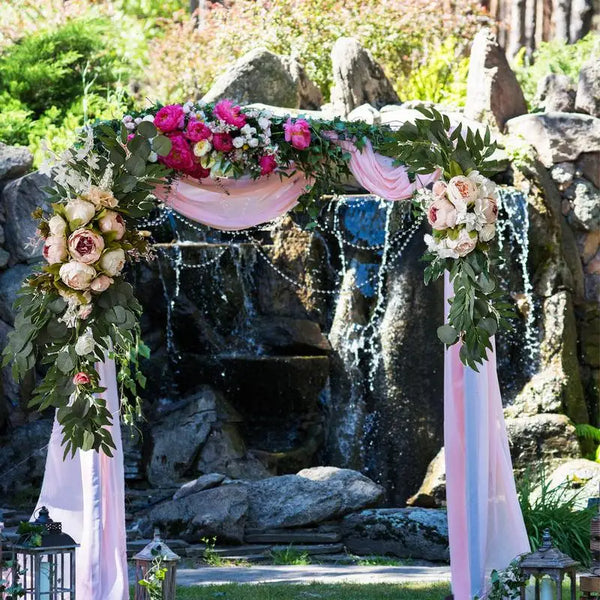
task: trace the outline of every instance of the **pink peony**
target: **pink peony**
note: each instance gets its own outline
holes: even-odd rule
[[[458,209],[462,208],[474,202],[478,196],[478,191],[476,183],[470,178],[463,176],[456,176],[451,178],[447,185],[447,191],[449,199]]]
[[[488,197],[482,199],[483,206],[483,213],[487,221],[487,223],[491,224],[496,222],[498,213],[498,208],[496,200],[492,198]]]
[[[216,104],[213,110],[213,116],[214,116],[224,122],[239,128],[243,127],[246,123],[246,116],[240,112],[240,106],[234,105],[231,100],[223,99]]]
[[[169,135],[172,145],[171,149],[168,155],[159,159],[162,162],[167,166],[175,170],[184,171],[191,169],[194,163],[193,156],[187,141],[182,134],[178,133]]]
[[[231,135],[228,133],[215,133],[213,136],[213,146],[217,151],[224,152],[228,152],[233,150],[233,141]]]
[[[192,169],[185,172],[190,176],[197,179],[201,179],[206,178],[210,176],[210,169],[205,168],[199,163],[195,163]]]
[[[275,157],[272,155],[264,155],[259,158],[259,165],[261,169],[261,175],[266,175],[274,171],[277,165]]]
[[[299,150],[305,150],[310,144],[311,138],[310,127],[307,121],[303,119],[297,119],[294,123],[290,117],[283,126],[285,133],[285,141],[289,142],[295,148]]]
[[[432,190],[433,194],[439,197],[445,196],[447,188],[447,184],[445,182],[441,181],[436,181],[433,186]]]
[[[63,262],[67,257],[67,248],[65,239],[63,236],[55,235],[50,235],[45,241],[42,253],[44,257],[49,264],[54,264]]]
[[[98,220],[98,225],[101,232],[105,234],[108,233],[113,233],[113,240],[121,240],[125,233],[126,227],[123,218],[119,213],[108,210],[103,217]]]
[[[89,265],[73,260],[64,264],[60,268],[59,275],[64,284],[72,289],[79,290],[85,290],[89,288],[91,282],[96,275],[95,269]]]
[[[459,257],[463,257],[465,256],[475,249],[478,239],[477,234],[473,232],[474,238],[466,229],[462,229],[456,239],[447,238],[446,243],[451,250],[454,250]]]
[[[99,275],[91,282],[90,287],[90,291],[97,293],[101,293],[108,289],[114,281],[112,278],[105,275]]]
[[[183,128],[185,114],[182,107],[179,105],[167,105],[160,109],[157,113],[153,121],[154,125],[162,132],[171,132]]]
[[[91,303],[80,306],[78,313],[79,318],[84,320],[88,318],[91,314],[93,309],[93,305]]]
[[[206,140],[211,138],[212,134],[211,130],[202,122],[195,119],[191,119],[188,123],[187,128],[184,135],[192,142],[198,142],[202,140]]]
[[[68,240],[68,248],[71,255],[75,260],[85,264],[90,264],[95,262],[99,259],[104,247],[104,240],[102,236],[88,229],[80,228],[71,234]]]
[[[456,224],[457,214],[457,210],[448,200],[440,197],[431,204],[428,210],[427,217],[429,222],[433,229],[442,230],[452,227]]]
[[[73,378],[73,383],[76,385],[86,385],[90,383],[91,381],[90,377],[85,373],[83,372],[78,372]]]

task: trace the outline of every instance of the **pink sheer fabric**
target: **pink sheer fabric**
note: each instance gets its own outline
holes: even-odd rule
[[[115,365],[111,359],[97,365],[100,376],[100,385],[107,388],[103,395],[114,421],[111,431],[116,447],[113,458],[94,451],[78,451],[73,458],[68,457],[63,461],[63,449],[61,445],[61,428],[55,420],[49,445],[43,484],[36,511],[43,505],[47,506],[53,519],[62,522],[64,531],[70,535],[80,544],[76,558],[76,597],[88,600],[127,600],[129,596],[126,551],[124,479],[123,454],[119,421],[119,404]]]
[[[479,373],[461,364],[459,356],[459,347],[455,345],[446,350],[444,376],[444,425],[447,505],[452,577],[453,600],[471,600],[476,595],[482,598],[486,591],[486,579],[492,569],[503,569],[517,556],[530,550],[527,534],[517,497],[496,369],[495,350],[489,353],[489,360],[481,366]],[[445,286],[446,300],[453,294],[447,275]]]

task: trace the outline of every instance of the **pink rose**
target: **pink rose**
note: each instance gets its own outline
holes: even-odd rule
[[[78,315],[79,318],[84,320],[88,318],[90,316],[93,309],[93,306],[90,302],[89,304],[83,305],[79,308]]]
[[[294,123],[290,117],[283,126],[285,133],[285,141],[289,142],[295,148],[299,150],[305,150],[310,144],[311,138],[310,127],[307,121],[303,119],[297,119]]]
[[[210,176],[210,169],[205,168],[199,163],[194,163],[193,168],[185,172],[190,176],[197,179],[201,179],[206,178]]]
[[[54,264],[63,262],[67,257],[67,248],[64,236],[52,235],[45,239],[45,241],[42,253],[44,257],[49,264]]]
[[[188,143],[181,133],[169,135],[172,145],[171,149],[168,155],[164,157],[160,157],[159,160],[169,167],[175,170],[184,171],[191,169],[194,163],[193,156]]]
[[[105,275],[100,275],[91,282],[90,287],[90,291],[97,293],[101,293],[107,290],[114,281],[112,278]]]
[[[213,110],[213,116],[237,128],[243,127],[246,123],[246,116],[240,112],[240,106],[234,105],[231,100],[223,99],[216,104]]]
[[[213,146],[217,151],[226,152],[233,150],[233,143],[232,136],[228,133],[215,133],[213,136]]]
[[[68,240],[68,248],[70,253],[73,258],[82,263],[89,264],[96,262],[99,258],[104,248],[104,240],[102,236],[88,229],[80,228],[71,234]]]
[[[447,191],[449,200],[458,208],[471,204],[478,198],[478,189],[476,183],[470,178],[463,176],[456,176],[451,178],[447,185]]]
[[[453,204],[444,198],[439,197],[430,206],[427,214],[428,220],[433,229],[439,230],[443,230],[449,227],[453,227],[456,223],[457,215],[457,211]]]
[[[110,233],[114,233],[113,240],[121,240],[124,234],[126,229],[124,221],[122,217],[119,213],[112,211],[107,211],[104,217],[98,220],[98,225],[101,232],[105,234]]]
[[[59,271],[59,275],[64,284],[73,289],[78,290],[85,290],[89,288],[91,282],[96,275],[95,269],[89,265],[73,260],[62,265]]]
[[[445,195],[447,190],[447,185],[445,182],[441,181],[436,181],[433,186],[432,191],[434,195],[441,197]]]
[[[474,238],[464,227],[459,233],[456,239],[453,240],[448,237],[446,241],[448,248],[454,250],[459,257],[464,257],[476,248],[478,238],[476,233],[472,231]]]
[[[154,125],[162,132],[171,132],[177,129],[182,129],[184,124],[184,118],[185,114],[182,107],[179,105],[167,105],[159,110],[153,120]]]
[[[76,385],[86,385],[90,383],[91,381],[90,377],[85,373],[83,372],[78,372],[73,378],[73,383]]]
[[[261,175],[266,175],[274,171],[277,165],[275,157],[272,155],[264,155],[259,158],[259,165],[261,169]]]
[[[211,138],[212,134],[211,130],[202,122],[195,119],[191,119],[188,123],[187,128],[184,135],[192,142],[196,143],[202,140],[206,140]]]

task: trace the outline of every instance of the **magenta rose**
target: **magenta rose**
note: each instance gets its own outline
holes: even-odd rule
[[[294,122],[290,117],[283,126],[285,133],[285,141],[289,142],[295,148],[299,150],[304,150],[310,145],[311,137],[310,128],[308,122],[303,119],[298,119]]]
[[[277,165],[275,157],[272,155],[264,155],[259,158],[259,165],[261,169],[261,175],[267,175],[275,170]]]
[[[444,198],[439,197],[429,207],[427,215],[428,220],[433,229],[442,230],[452,227],[456,224],[457,215],[457,211],[453,204]]]
[[[212,133],[208,126],[204,123],[195,119],[191,119],[188,123],[187,128],[184,135],[192,142],[196,143],[202,140],[210,139]]]
[[[240,112],[240,106],[234,105],[231,100],[223,99],[216,104],[213,110],[213,116],[225,122],[238,128],[243,127],[246,123],[246,116]]]
[[[104,240],[102,236],[88,229],[80,228],[71,234],[68,240],[68,248],[72,257],[78,261],[85,264],[90,264],[95,262],[99,259],[104,248]]]
[[[222,152],[228,152],[233,150],[233,139],[229,133],[215,133],[213,136],[213,146],[215,150]]]
[[[160,109],[157,113],[153,121],[154,125],[162,132],[172,132],[178,129],[182,129],[184,124],[184,118],[185,114],[182,107],[179,105],[167,105]]]
[[[78,372],[73,378],[73,383],[76,385],[86,385],[90,383],[91,381],[90,377],[85,373],[83,372]]]
[[[168,135],[172,144],[171,149],[168,155],[164,157],[160,157],[160,161],[170,168],[181,171],[186,171],[193,168],[194,162],[193,156],[188,143],[181,133]]]

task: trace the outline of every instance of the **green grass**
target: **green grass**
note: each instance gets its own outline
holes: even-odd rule
[[[445,584],[383,584],[361,585],[354,584],[324,585],[318,584],[296,585],[263,584],[261,585],[237,585],[182,587],[177,588],[177,600],[441,600],[450,593],[449,586]]]

